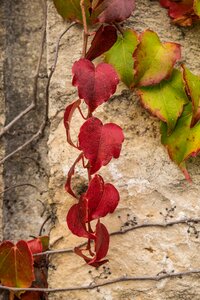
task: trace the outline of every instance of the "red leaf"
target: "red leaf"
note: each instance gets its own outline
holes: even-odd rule
[[[80,199],[79,203],[72,206],[69,211],[67,215],[67,222],[68,226],[72,233],[80,237],[82,237],[94,239],[94,236],[88,232],[87,231],[86,227],[87,213],[86,202],[84,199]]]
[[[9,241],[4,241],[0,246],[0,280],[2,284],[6,286],[13,287],[25,288],[30,287],[35,278],[34,274],[33,265],[33,257],[28,245],[26,241],[20,241],[15,245]]]
[[[74,147],[77,148],[77,146],[72,142],[70,132],[70,123],[74,112],[79,106],[81,102],[81,101],[79,98],[78,100],[71,104],[67,106],[64,114],[64,125],[66,129],[67,139],[68,143]]]
[[[86,55],[86,59],[91,60],[91,61],[97,57],[101,55],[105,52],[109,50],[114,44],[117,40],[117,31],[115,27],[113,26],[104,26],[102,25],[98,30],[95,35],[93,40],[92,41],[91,46],[88,51]]]
[[[93,174],[99,170],[103,166],[107,165],[111,161],[112,157],[117,158],[119,157],[121,151],[121,147],[124,140],[123,130],[117,125],[112,123],[108,123],[104,125],[102,123],[99,119],[92,117],[85,122],[82,126],[80,130],[79,137],[79,146],[81,150],[83,150],[85,157],[89,160],[91,168],[90,169],[90,174]]]
[[[91,112],[93,111],[100,105],[104,102],[108,101],[111,95],[115,93],[119,79],[117,74],[113,67],[108,64],[101,63],[95,68],[93,63],[86,59],[80,59],[79,61],[75,62],[73,66],[72,71],[74,75],[72,84],[78,87],[78,93],[80,98],[85,100],[85,101],[89,107]]]
[[[98,18],[98,21],[104,23],[108,23],[119,22],[123,21],[128,18],[129,18],[131,14],[135,7],[135,1],[133,0],[105,0],[103,3],[103,4],[106,8],[104,10],[100,15]]]
[[[40,292],[27,292],[19,297],[21,298],[19,299],[24,300],[40,300],[41,298],[42,293]]]
[[[109,234],[106,228],[99,220],[96,226],[96,234],[95,232],[96,237],[95,242],[95,250],[96,254],[94,257],[90,258],[83,254],[83,251],[88,249],[82,249],[78,247],[77,247],[74,249],[75,253],[83,258],[86,262],[88,264],[95,267],[98,267],[107,262],[109,261],[107,260],[100,260],[102,259],[106,256],[109,248]]]
[[[100,218],[105,216],[109,213],[113,213],[117,206],[119,202],[119,194],[117,190],[113,185],[109,183],[105,184],[102,177],[98,175],[95,175],[93,179],[91,181],[87,191],[84,197],[88,202],[88,221],[89,221]]]
[[[33,239],[27,242],[27,243],[32,254],[34,254],[41,253],[43,250],[43,248],[41,240],[38,238],[34,238],[36,239]]]

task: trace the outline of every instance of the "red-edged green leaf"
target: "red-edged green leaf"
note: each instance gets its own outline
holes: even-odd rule
[[[91,112],[93,111],[100,105],[104,102],[108,101],[111,95],[115,93],[119,80],[118,76],[115,70],[109,64],[101,63],[95,68],[94,64],[90,61],[86,59],[81,59],[74,63],[72,70],[74,76],[73,79],[73,85],[78,87],[78,93],[80,98],[85,100],[85,101],[89,107]]]
[[[66,129],[67,141],[70,145],[76,148],[78,147],[73,143],[73,142],[71,138],[70,131],[70,126],[71,120],[76,109],[80,106],[81,100],[79,99],[77,100],[71,104],[66,107],[64,115],[64,125]]]
[[[15,245],[9,241],[4,241],[0,246],[0,280],[2,284],[6,286],[13,287],[25,288],[30,287],[35,278],[34,276],[33,263],[33,257],[28,245],[26,241],[20,241]]]
[[[172,18],[174,22],[182,26],[188,26],[192,25],[193,19],[195,19],[193,6],[194,0],[181,0],[177,1],[171,0],[160,0],[160,4],[164,7],[168,9],[168,13],[171,18]]]
[[[194,2],[193,6],[195,14],[199,17],[200,17],[200,0],[194,0]]]
[[[153,86],[139,88],[141,89],[138,92],[141,98],[143,106],[147,109],[155,116],[167,123],[168,127],[168,133],[171,133],[174,129],[178,118],[181,114],[183,110],[183,106],[188,102],[188,99],[184,89],[184,85],[181,72],[175,69],[174,70],[171,77],[169,80],[164,80],[157,85]]]
[[[116,124],[110,123],[103,125],[99,119],[92,117],[85,122],[82,126],[80,130],[79,137],[79,145],[80,149],[84,151],[84,156],[89,160],[90,164],[90,174],[93,174],[99,170],[103,166],[108,164],[112,158],[118,158],[120,154],[122,144],[124,140],[123,130]]]
[[[95,35],[93,40],[92,41],[91,46],[88,51],[86,55],[86,59],[91,60],[91,61],[110,49],[116,41],[117,39],[117,31],[115,27],[110,25],[106,26],[102,25],[98,30]]]
[[[192,117],[192,104],[190,103],[185,106],[184,110],[182,115],[177,122],[176,128],[170,136],[167,135],[167,125],[164,123],[162,123],[161,130],[162,138],[162,142],[166,147],[168,151],[170,158],[181,168],[185,175],[187,179],[191,179],[189,175],[186,168],[185,162],[189,157],[197,155],[200,149],[200,123],[198,123],[192,128],[190,128]]]
[[[183,67],[183,75],[185,82],[187,91],[190,96],[192,101],[193,111],[193,116],[191,124],[191,128],[192,127],[200,120],[200,77],[195,75],[194,74],[190,72],[191,71],[184,66]]]
[[[104,217],[105,216],[109,213],[113,213],[117,206],[119,202],[119,194],[117,190],[112,184],[108,183],[104,184],[103,178],[99,175],[95,175],[93,179],[91,181],[87,191],[84,197],[87,201],[88,205],[88,221]]]
[[[123,21],[128,18],[129,18],[135,7],[135,0],[104,0],[101,5],[102,7],[103,5],[104,9],[102,13],[98,16],[98,21],[104,23],[108,23],[119,22]]]
[[[129,87],[130,87],[133,82],[134,75],[133,72],[133,66],[134,62],[133,57],[133,53],[135,50],[138,44],[139,43],[137,33],[132,30],[126,30],[123,35],[124,36],[119,36],[117,41],[113,46],[105,55],[105,61],[113,66],[117,72],[121,80]]]
[[[140,36],[140,43],[133,55],[135,62],[134,66],[135,68],[135,83],[139,86],[146,86],[153,85],[157,84],[164,79],[168,79],[171,75],[173,67],[177,60],[179,60],[181,56],[180,45],[173,43],[164,43],[162,44],[159,38],[155,32],[147,30]]]

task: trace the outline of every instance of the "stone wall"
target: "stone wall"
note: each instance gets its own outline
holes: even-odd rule
[[[200,213],[199,181],[200,177],[199,167],[200,163],[199,157],[188,165],[193,180],[192,184],[187,183],[179,169],[171,162],[166,151],[160,141],[159,122],[144,111],[135,95],[126,90],[125,86],[121,85],[116,94],[108,103],[98,108],[96,115],[106,122],[115,122],[123,128],[126,137],[120,159],[114,160],[106,167],[101,169],[100,173],[109,181],[115,184],[120,191],[121,201],[116,212],[103,220],[111,232],[119,230],[123,224],[135,217],[138,223],[153,222],[160,222],[178,219],[184,217],[198,217]],[[199,267],[199,239],[193,234],[187,233],[188,226],[178,225],[168,228],[149,228],[132,231],[126,234],[111,237],[110,251],[108,256],[109,262],[106,266],[95,270],[85,264],[82,259],[71,253],[53,256],[50,261],[56,268],[49,271],[49,281],[50,287],[60,287],[81,286],[122,276],[155,275],[162,271],[181,271]],[[58,237],[65,237],[55,245],[58,249],[75,247],[81,240],[73,236],[66,227],[66,214],[70,206],[74,203],[73,199],[64,193],[63,188],[68,170],[77,156],[77,152],[67,145],[63,123],[63,115],[65,106],[77,98],[77,90],[71,86],[71,69],[73,62],[81,56],[82,40],[82,32],[80,27],[74,27],[62,40],[56,72],[53,78],[50,91],[50,102],[49,113],[51,120],[50,135],[48,143],[49,148],[50,180],[50,188],[52,199],[57,208],[57,220],[55,228],[51,231],[51,241],[54,242]],[[152,282],[134,282],[115,284],[90,291],[82,291],[54,294],[49,299],[98,299],[133,300],[190,299],[200,300],[200,284],[198,275],[180,279],[164,280],[158,283]],[[165,10],[161,8],[157,1],[141,0],[136,3],[137,8],[133,15],[126,23],[127,27],[133,28],[139,32],[149,28],[157,32],[162,41],[173,41],[181,44],[183,53],[182,60],[195,72],[199,73],[200,52],[199,25],[186,29],[172,25]],[[55,42],[59,34],[69,25],[58,16],[51,1],[48,1],[48,66],[52,64],[55,47]],[[80,185],[85,182],[85,175],[81,167],[77,169],[76,182]],[[71,130],[77,133],[81,124],[80,118],[76,117]],[[172,209],[171,217],[167,216],[167,211]]]
[[[118,230],[132,221],[155,223],[176,220],[185,217],[198,217],[200,213],[200,174],[199,170],[200,158],[190,161],[188,167],[194,183],[187,183],[182,174],[175,164],[171,162],[165,149],[160,143],[159,122],[148,114],[140,105],[138,97],[128,91],[122,83],[116,93],[108,103],[99,107],[95,115],[105,122],[115,122],[123,128],[126,137],[120,159],[111,162],[107,167],[102,168],[100,172],[108,182],[112,182],[120,191],[121,200],[116,212],[103,220],[111,232]],[[71,249],[82,241],[71,234],[66,225],[66,215],[74,200],[64,192],[64,186],[67,173],[78,154],[66,142],[66,136],[63,124],[63,115],[66,105],[77,99],[77,91],[71,84],[71,69],[73,62],[81,57],[82,45],[82,27],[75,26],[62,38],[56,70],[51,80],[49,100],[49,124],[44,139],[38,144],[33,144],[31,149],[17,157],[18,161],[8,162],[4,167],[4,182],[16,184],[18,179],[31,182],[41,187],[42,196],[28,190],[4,196],[4,237],[15,239],[20,237],[27,238],[29,234],[35,234],[44,219],[40,217],[41,209],[36,199],[49,203],[51,208],[56,210],[56,222],[51,232],[51,245],[57,249],[67,248]],[[86,265],[81,259],[71,252],[50,257],[49,279],[49,287],[59,288],[88,285],[92,282],[99,283],[122,276],[156,275],[161,272],[181,271],[200,268],[199,260],[200,238],[191,227],[188,233],[188,225],[183,224],[165,228],[151,227],[134,230],[122,235],[112,236],[108,258],[110,262],[97,270]],[[18,57],[16,67],[23,56],[30,71],[26,72],[24,64],[16,68],[10,84],[0,90],[1,111],[4,110],[4,97],[8,106],[13,108],[14,103],[18,103],[19,97],[11,98],[16,92],[14,87],[19,86],[20,104],[15,113],[30,102],[31,95],[30,88],[26,88],[33,75],[40,42],[42,13],[39,0],[32,2],[27,0],[19,1],[3,0],[5,22],[0,29],[0,35],[7,29],[7,43],[4,52],[13,54],[11,64],[4,57],[4,76],[9,77],[9,71]],[[127,282],[110,285],[99,289],[51,294],[49,300],[82,300],[86,299],[111,300],[192,300],[200,300],[200,284],[199,275],[180,278],[166,279],[159,282],[147,281]],[[180,28],[173,25],[164,10],[157,1],[137,0],[136,5],[137,9],[126,23],[127,28],[133,28],[139,32],[149,28],[157,32],[162,41],[173,41],[182,44],[182,61],[195,72],[200,74],[200,24],[187,28]],[[56,12],[52,0],[48,0],[47,27],[47,55],[44,59],[42,71],[43,75],[49,70],[54,61],[56,40],[68,25]],[[40,155],[40,166],[38,170],[34,162],[28,168],[28,174],[22,166],[23,156],[31,157],[37,162]],[[33,127],[28,127],[30,134],[35,130],[41,118],[42,106],[31,116]],[[78,166],[75,178],[78,189],[86,182],[86,173]],[[77,114],[74,119],[72,135],[76,136],[81,125],[81,121]],[[5,141],[5,151],[10,151],[15,143],[21,142],[15,137],[14,143],[9,135]],[[8,31],[14,23],[18,30],[14,40],[9,40]],[[44,96],[45,77],[42,76],[40,97],[41,103]],[[22,130],[31,118],[27,117],[21,127],[22,141],[27,135]],[[7,113],[5,117],[7,122],[14,116]],[[9,20],[9,9],[12,5],[12,18]],[[1,125],[4,121],[4,114],[0,114]],[[19,76],[22,67],[25,77]],[[13,209],[8,209],[7,202],[12,205]],[[198,232],[200,225],[195,224]],[[30,52],[25,51],[29,45]],[[0,76],[2,70],[0,61]],[[30,227],[26,226],[28,220]]]

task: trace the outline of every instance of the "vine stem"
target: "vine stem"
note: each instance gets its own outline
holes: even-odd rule
[[[81,0],[80,3],[82,15],[83,22],[84,34],[83,46],[82,57],[84,58],[86,55],[87,50],[88,38],[89,35],[88,32],[87,24],[86,15],[84,3],[84,0]]]
[[[182,277],[196,274],[200,274],[200,269],[196,269],[192,270],[189,270],[182,272],[167,273],[162,275],[142,276],[124,276],[120,277],[100,283],[96,284],[91,284],[83,286],[79,286],[62,288],[17,288],[4,286],[0,285],[0,289],[3,290],[8,290],[14,292],[26,291],[31,292],[44,292],[48,293],[65,292],[73,291],[88,290],[93,290],[93,289],[122,282],[135,281],[155,281],[157,282],[166,279],[174,278],[178,278],[182,279]]]
[[[151,227],[165,228],[170,227],[176,225],[183,224],[196,223],[200,223],[200,218],[185,218],[183,219],[177,220],[164,223],[145,223],[139,224],[129,228],[119,230],[111,233],[110,236],[120,235],[128,233],[128,232],[144,228]],[[73,253],[73,249],[71,248],[68,249],[53,250],[49,250],[41,253],[34,254],[34,256],[49,255],[59,254],[66,253]],[[81,247],[87,245],[87,241],[83,243],[78,245],[77,247]]]

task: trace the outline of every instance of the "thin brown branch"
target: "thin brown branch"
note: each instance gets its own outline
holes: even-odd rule
[[[28,113],[33,109],[36,107],[37,103],[38,82],[39,77],[39,73],[43,55],[45,42],[46,32],[46,20],[47,18],[46,11],[44,8],[45,13],[44,22],[43,22],[41,42],[40,47],[39,56],[35,73],[33,80],[34,80],[33,85],[33,96],[31,104],[24,110],[13,119],[10,123],[6,125],[0,133],[0,138],[14,126],[16,122],[17,122]]]
[[[0,289],[3,290],[8,290],[14,292],[26,291],[33,292],[37,291],[40,292],[52,293],[61,292],[68,292],[86,290],[91,290],[105,286],[106,286],[122,282],[135,281],[155,281],[157,282],[166,279],[174,278],[178,278],[182,279],[182,277],[198,274],[200,274],[200,269],[195,269],[197,270],[189,270],[182,272],[167,273],[162,275],[142,276],[125,276],[119,277],[115,279],[105,281],[101,283],[82,286],[69,287],[63,288],[17,288],[4,286],[0,285]]]
[[[56,49],[54,63],[51,68],[46,87],[45,107],[44,121],[42,123],[39,129],[29,140],[19,147],[5,157],[1,160],[0,159],[0,164],[4,163],[6,160],[10,158],[17,153],[22,150],[27,146],[33,141],[38,138],[38,139],[43,135],[48,119],[48,111],[49,93],[49,89],[51,81],[53,74],[55,71],[57,63],[59,51],[59,48],[60,42],[65,33],[76,24],[78,23],[74,22],[64,30],[59,37],[57,42],[56,45]],[[46,13],[45,15],[45,20],[46,18]]]
[[[83,48],[82,55],[84,58],[86,55],[87,50],[88,38],[89,34],[88,33],[87,22],[85,9],[84,0],[80,0],[80,4],[82,13],[83,24],[84,30]]]
[[[46,223],[51,219],[51,215],[49,215],[44,221],[41,226],[40,230],[39,231],[39,236],[41,236],[43,231],[43,229]]]
[[[182,219],[169,222],[163,223],[145,223],[139,224],[129,228],[118,230],[120,231],[116,231],[110,234],[110,236],[125,234],[128,232],[143,228],[152,227],[165,228],[181,224],[200,223],[200,218],[186,218]],[[45,252],[34,254],[34,256],[49,255],[59,254],[66,253],[72,253],[75,251],[71,248],[67,249],[53,250],[49,250]],[[87,241],[83,243],[78,245],[77,247],[81,247],[87,245]]]
[[[28,186],[34,188],[39,191],[38,187],[32,184],[28,183],[23,183],[25,184],[20,184],[14,185],[5,189],[1,192],[0,191],[0,195],[5,193],[13,189],[21,187]]]

